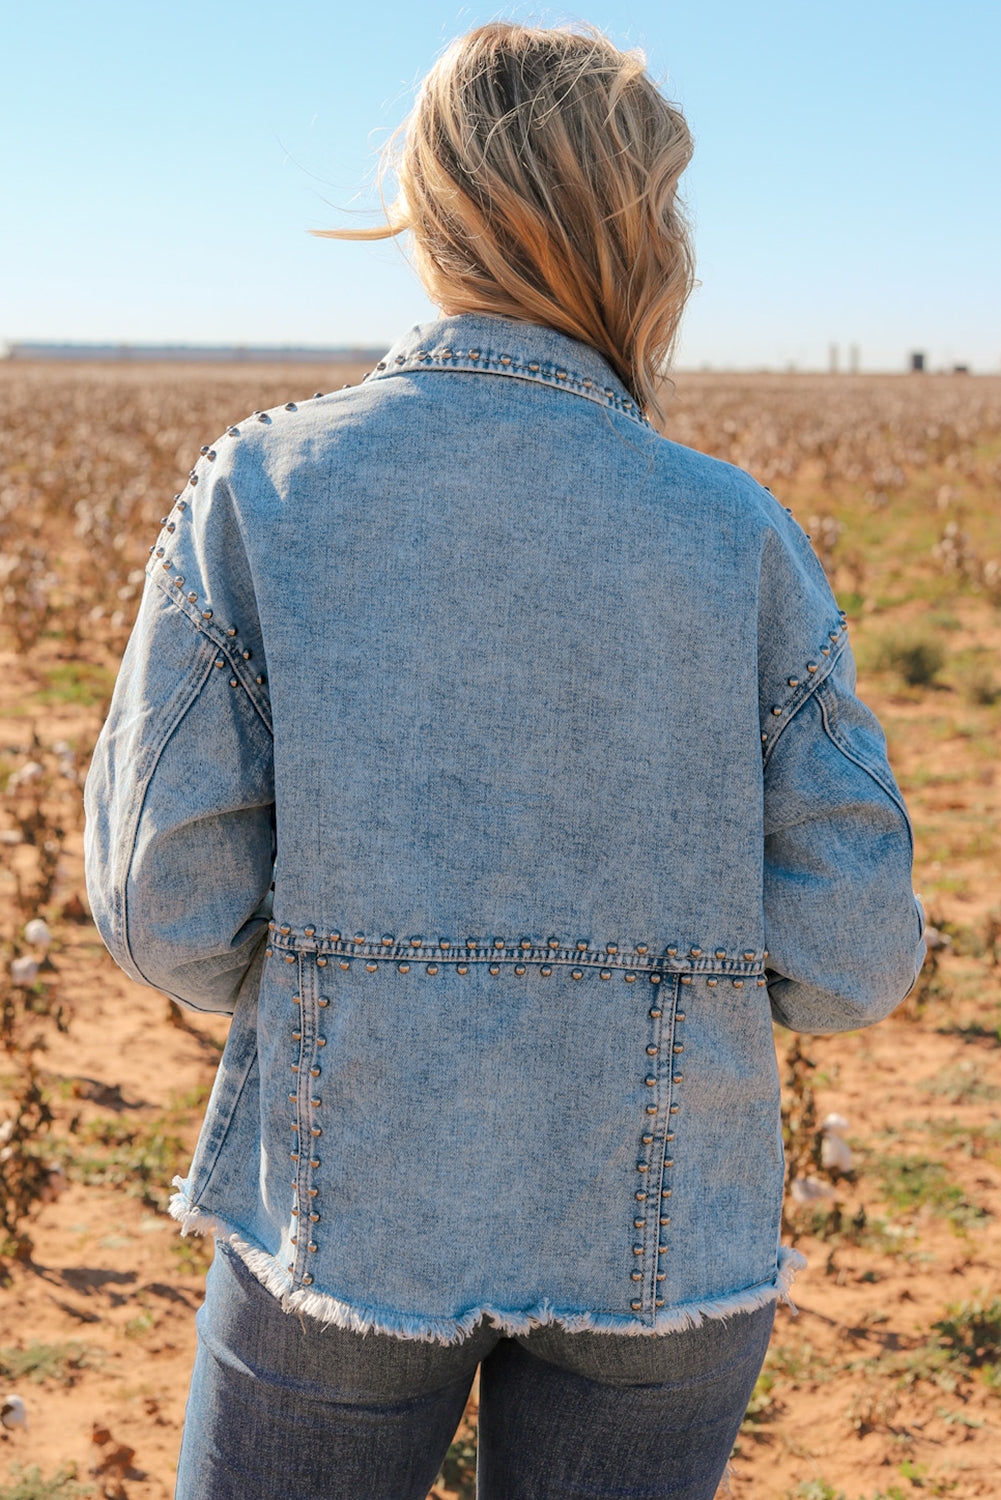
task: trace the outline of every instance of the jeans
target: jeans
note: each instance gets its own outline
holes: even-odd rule
[[[775,1303],[685,1331],[647,1337],[568,1332],[550,1324],[512,1338],[482,1324],[460,1344],[447,1345],[321,1326],[303,1315],[287,1314],[228,1245],[218,1241],[204,1303],[197,1316],[198,1348],[187,1407],[175,1500],[425,1500],[458,1426],[478,1365],[480,1369],[477,1492],[479,1500],[712,1500],[767,1350]]]

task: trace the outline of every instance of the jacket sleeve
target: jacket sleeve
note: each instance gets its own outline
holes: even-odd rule
[[[172,513],[151,558],[141,605],[85,785],[85,863],[88,892],[96,924],[115,961],[135,980],[156,987],[191,1009],[232,1013],[243,982],[254,973],[267,932],[274,853],[273,749],[256,613],[225,483],[207,475],[196,505],[190,486]]]
[[[907,810],[888,763],[885,738],[875,715],[855,696],[856,669],[843,622],[815,555],[802,532],[789,536],[778,570],[783,599],[762,654],[766,684],[762,702],[762,738],[764,754],[764,901],[769,993],[774,1020],[797,1031],[828,1033],[868,1026],[887,1016],[913,987],[924,957],[924,914],[912,888],[913,833]]]

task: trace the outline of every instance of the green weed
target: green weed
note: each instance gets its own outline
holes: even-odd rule
[[[903,1212],[911,1213],[923,1208],[949,1220],[956,1228],[966,1229],[988,1217],[986,1210],[968,1201],[960,1186],[952,1180],[944,1163],[939,1160],[918,1156],[879,1155],[870,1163],[879,1180],[880,1190],[884,1200]]]
[[[140,1198],[146,1206],[164,1213],[171,1195],[171,1179],[183,1169],[191,1153],[191,1145],[185,1134],[194,1124],[192,1116],[204,1105],[208,1090],[199,1088],[173,1101],[159,1117],[145,1124],[110,1116],[82,1123],[72,1143],[67,1141],[64,1155],[66,1175],[71,1179],[88,1185],[110,1186]]]
[[[0,1377],[16,1382],[27,1378],[36,1383],[52,1380],[66,1386],[73,1385],[79,1372],[94,1367],[101,1357],[99,1351],[76,1341],[52,1344],[33,1341],[24,1350],[15,1346],[0,1347]]]
[[[943,1069],[918,1085],[922,1092],[943,1097],[950,1103],[957,1105],[979,1102],[991,1102],[1001,1099],[1001,1088],[983,1077],[983,1070],[972,1063],[962,1062]]]
[[[60,704],[70,704],[82,707],[94,707],[104,704],[109,698],[115,682],[115,672],[100,664],[78,661],[61,663],[45,670],[45,686],[32,696],[32,702],[48,706]]]
[[[40,1468],[36,1464],[25,1470],[20,1464],[13,1464],[9,1470],[13,1483],[0,1488],[0,1500],[75,1500],[79,1497],[92,1496],[95,1492],[93,1486],[76,1483],[78,1470],[75,1464],[59,1470],[57,1474],[47,1480],[43,1478]]]
[[[941,646],[933,636],[890,637],[881,642],[875,654],[873,664],[879,669],[895,672],[908,686],[916,687],[928,686],[935,682],[945,663],[945,654]]]

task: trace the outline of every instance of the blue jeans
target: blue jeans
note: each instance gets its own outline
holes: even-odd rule
[[[653,1337],[567,1332],[550,1324],[514,1338],[482,1324],[461,1344],[445,1345],[322,1326],[284,1311],[228,1246],[218,1241],[203,1306],[197,1316],[198,1348],[187,1409],[175,1500],[425,1500],[454,1435],[479,1365],[478,1500],[712,1500],[767,1350],[775,1304],[683,1331]]]

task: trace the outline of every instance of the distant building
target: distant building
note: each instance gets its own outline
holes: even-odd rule
[[[921,373],[925,371],[925,356],[924,352],[912,352],[910,356],[910,370],[914,373]]]
[[[385,353],[384,349],[340,346],[316,348],[297,346],[91,344],[15,341],[6,346],[6,358],[14,360],[111,361],[200,363],[205,362],[234,363],[258,363],[373,364]]]

